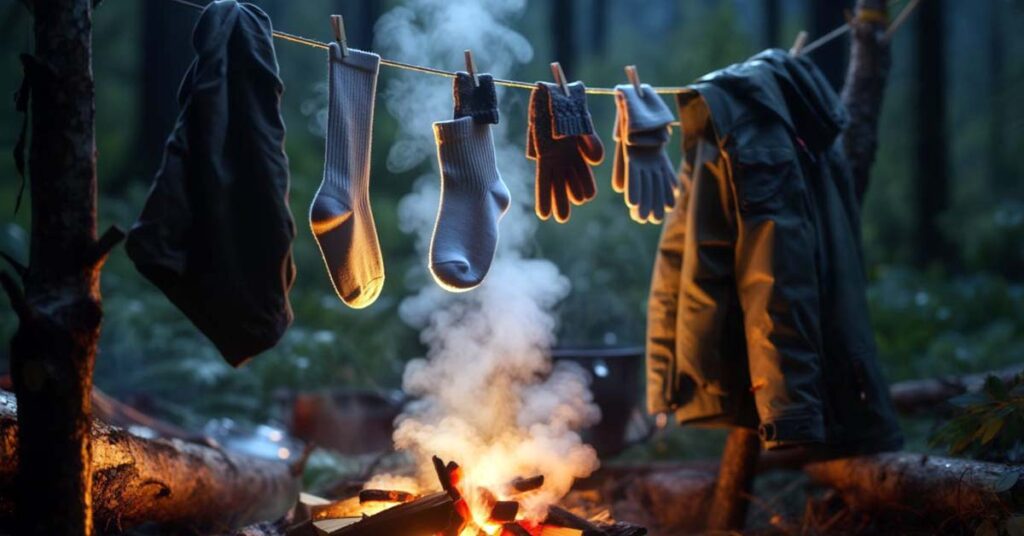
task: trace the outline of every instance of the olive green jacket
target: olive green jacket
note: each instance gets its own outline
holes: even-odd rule
[[[841,102],[811,62],[774,49],[704,77],[678,98],[683,135],[682,192],[676,209],[666,217],[655,264],[648,313],[647,356],[648,404],[650,412],[673,412],[682,423],[757,427],[766,448],[819,443],[854,453],[899,448],[902,439],[879,367],[866,302],[859,229],[859,212],[848,168],[836,142],[847,120]]]

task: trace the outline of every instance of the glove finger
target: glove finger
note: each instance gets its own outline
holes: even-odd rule
[[[564,223],[570,218],[570,205],[566,188],[561,188],[553,190],[554,206],[554,215],[557,222]]]
[[[597,135],[592,134],[580,136],[578,142],[578,147],[581,154],[588,164],[592,166],[598,166],[604,159],[604,147],[602,142]]]
[[[625,193],[625,157],[623,144],[619,143],[616,146],[613,158],[612,187],[613,191],[617,193]]]
[[[566,170],[567,177],[566,186],[566,190],[569,201],[576,205],[580,205],[585,201],[582,189],[580,171],[575,164],[571,169]],[[585,165],[581,160],[579,164],[585,167]]]
[[[666,197],[672,194],[665,189],[665,184],[661,177],[655,177],[650,181],[651,197],[652,201],[650,223],[659,223],[663,220],[665,213],[666,201]]]
[[[593,171],[586,164],[581,162],[580,169],[577,175],[579,183],[581,195],[580,204],[589,201],[595,197],[596,193],[596,186]]]
[[[626,201],[629,206],[640,206],[642,199],[642,167],[627,163],[626,187],[627,191],[627,196]]]
[[[637,223],[642,224],[646,224],[646,218],[640,216],[639,211],[639,207],[628,207],[630,219]]]
[[[640,182],[639,215],[646,220],[649,218],[653,206],[652,191],[651,183],[653,178],[650,172],[644,172],[640,177],[639,184]]]
[[[543,220],[547,220],[551,215],[551,186],[550,179],[547,173],[538,166],[535,184],[535,212],[538,217]]]
[[[584,183],[584,192],[586,201],[592,200],[596,197],[597,193],[597,186],[595,178],[591,172],[587,177]]]

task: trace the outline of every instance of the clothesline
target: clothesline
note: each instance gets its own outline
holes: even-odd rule
[[[379,64],[403,70],[452,78],[457,77],[455,72],[388,59],[382,57]],[[285,41],[325,50],[329,49],[328,43],[286,32],[275,30],[272,36]],[[849,32],[851,27],[848,23],[829,32],[801,48],[801,53],[808,53]],[[888,38],[904,22],[911,11],[919,4],[921,0],[910,0],[885,33]],[[535,88],[535,84],[519,81],[494,78],[494,83],[501,86],[531,90]],[[675,94],[684,93],[685,87],[653,87],[654,91],[659,94]],[[587,87],[585,93],[599,95],[615,95],[614,88]],[[201,11],[205,6],[186,0],[168,0]]]

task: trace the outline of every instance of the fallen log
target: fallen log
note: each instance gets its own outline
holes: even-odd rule
[[[807,463],[802,469],[817,483],[835,489],[852,509],[869,513],[894,513],[912,515],[923,521],[955,519],[966,520],[1024,511],[1024,466],[1015,466],[902,452],[896,452]],[[715,466],[706,462],[668,471],[663,464],[658,470],[637,473],[626,489],[627,500],[613,505],[613,516],[639,521],[668,530],[691,531],[702,529],[715,487]],[[614,478],[627,479],[621,469]]]
[[[803,468],[814,481],[838,490],[845,502],[854,509],[868,512],[901,511],[921,517],[970,519],[974,517],[999,515],[1024,510],[1024,466],[1009,466],[1001,464],[897,452],[812,463]]]
[[[95,420],[91,426],[94,522],[98,532],[115,532],[148,522],[174,527],[183,532],[220,533],[262,521],[279,519],[294,505],[298,496],[299,482],[286,464],[241,456],[176,439],[144,439]],[[10,497],[14,487],[14,478],[18,464],[16,402],[12,393],[0,390],[0,497]],[[0,510],[0,517],[11,514]]]
[[[942,403],[954,397],[965,393],[979,391],[983,386],[988,376],[995,376],[1005,383],[1009,381],[1018,374],[1024,373],[1024,364],[1018,364],[1004,369],[961,376],[952,376],[904,381],[891,385],[890,392],[893,403],[897,410],[903,414],[910,414],[933,410],[937,407],[941,407]]]

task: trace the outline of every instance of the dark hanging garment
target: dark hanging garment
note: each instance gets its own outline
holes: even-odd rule
[[[255,5],[228,0],[209,3],[194,28],[193,43],[197,56],[184,77],[179,92],[180,115],[166,145],[163,163],[158,171],[140,217],[127,236],[126,250],[140,272],[160,289],[214,343],[226,360],[236,366],[276,344],[293,319],[288,297],[295,273],[291,251],[295,230],[288,204],[289,170],[284,148],[285,128],[279,111],[282,90],[268,16]]]
[[[880,369],[866,302],[866,282],[861,251],[858,207],[847,163],[836,141],[848,118],[837,96],[811,61],[773,49],[702,78],[678,98],[683,134],[682,194],[675,210],[667,216],[656,260],[648,311],[647,364],[649,410],[674,413],[681,423],[757,427],[766,448],[825,445],[831,453],[855,454],[900,448],[903,441]]]

